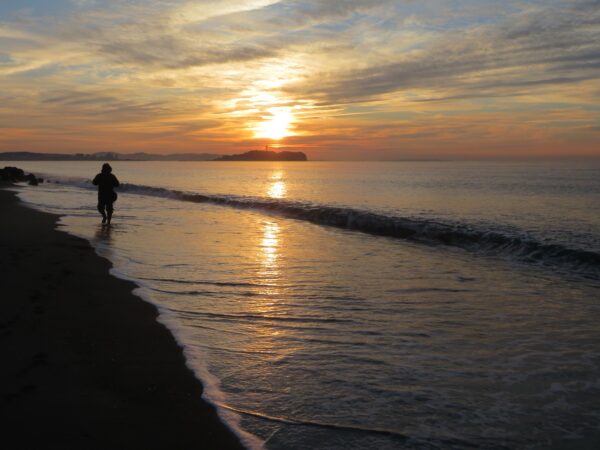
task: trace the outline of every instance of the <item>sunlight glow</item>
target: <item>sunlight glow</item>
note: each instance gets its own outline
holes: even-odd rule
[[[278,140],[290,135],[291,135],[290,127],[294,120],[293,114],[290,107],[274,107],[269,109],[270,117],[266,118],[263,122],[259,123],[254,130],[254,136],[257,138],[266,138],[274,140]]]

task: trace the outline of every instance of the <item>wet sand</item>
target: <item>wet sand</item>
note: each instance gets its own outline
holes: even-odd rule
[[[14,193],[0,188],[0,418],[3,448],[118,449],[243,449],[238,439],[219,419],[214,408],[201,399],[202,386],[187,367],[181,350],[168,330],[156,321],[157,309],[131,293],[135,284],[109,276],[110,262],[98,256],[86,241],[54,229],[58,217],[27,208],[20,203]]]

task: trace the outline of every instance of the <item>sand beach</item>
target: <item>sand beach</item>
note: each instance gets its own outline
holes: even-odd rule
[[[232,449],[243,448],[236,436],[220,421],[214,408],[202,400],[202,386],[187,367],[181,350],[168,330],[156,321],[156,308],[132,294],[135,284],[109,276],[111,263],[97,255],[86,241],[54,229],[58,216],[32,210],[22,205],[11,190],[0,189],[0,291],[2,295],[0,321],[0,412],[5,448],[116,449],[134,448],[155,449]]]

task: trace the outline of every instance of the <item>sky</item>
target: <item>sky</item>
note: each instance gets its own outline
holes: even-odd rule
[[[83,152],[108,151],[166,153],[233,153],[264,148],[305,151],[311,159],[437,159],[441,158],[600,157],[600,0],[195,0],[0,0],[0,151]]]

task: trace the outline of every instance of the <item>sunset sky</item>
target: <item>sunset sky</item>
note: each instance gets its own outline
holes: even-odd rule
[[[0,0],[0,151],[94,152],[117,151],[237,153],[270,144],[284,149],[305,151],[312,159],[374,159],[541,156],[600,156],[600,1],[586,0],[420,0],[155,0]]]

